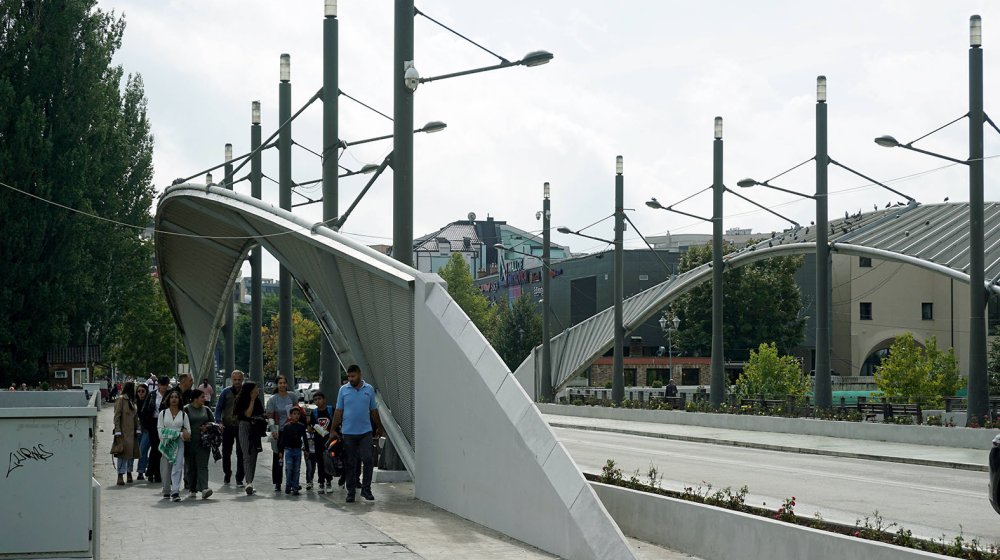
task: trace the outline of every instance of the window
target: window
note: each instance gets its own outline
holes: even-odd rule
[[[872,267],[872,261],[870,257],[859,257],[859,267]]]
[[[76,386],[83,385],[81,384],[88,381],[88,372],[86,368],[72,368],[72,384]]]
[[[860,320],[872,320],[872,302],[860,302]]]
[[[636,386],[636,368],[625,368],[623,372],[624,376],[624,382],[625,386]]]
[[[68,377],[67,372],[66,370],[56,370],[54,373],[54,378],[59,379],[64,379]]]
[[[670,370],[667,368],[646,368],[646,378],[647,382],[646,384],[651,386],[654,381],[659,381],[664,385],[666,385],[670,378]]]
[[[933,320],[933,302],[925,302],[921,304],[921,312],[922,320]]]
[[[681,385],[700,385],[700,368],[682,368]]]

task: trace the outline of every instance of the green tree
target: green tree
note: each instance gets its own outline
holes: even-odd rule
[[[875,381],[879,389],[889,398],[937,404],[941,403],[941,397],[953,396],[960,387],[962,382],[953,348],[943,351],[937,348],[936,336],[926,340],[923,347],[918,343],[911,333],[907,332],[896,338],[889,350],[889,354],[881,363],[875,374]]]
[[[301,310],[295,308],[292,313],[293,337],[293,358],[294,376],[298,379],[317,381],[319,377],[320,347],[321,330],[316,322],[303,316]],[[262,326],[262,338],[263,368],[265,378],[269,378],[278,373],[278,344],[280,325],[280,317],[276,314],[272,314],[268,325]]]
[[[807,377],[803,374],[799,362],[795,357],[787,355],[780,356],[777,347],[774,343],[761,343],[756,351],[751,350],[749,359],[746,363],[743,371],[736,384],[736,391],[739,396],[745,398],[755,398],[762,394],[768,397],[782,397],[788,395],[802,396],[809,391],[810,383]]]
[[[459,305],[485,337],[489,340],[493,340],[496,316],[496,312],[480,289],[475,286],[469,267],[460,253],[453,253],[447,264],[437,272],[447,282],[449,294]]]
[[[186,351],[181,336],[175,337],[174,323],[160,285],[154,277],[146,276],[141,280],[133,302],[111,338],[121,341],[108,350],[110,359],[123,374],[144,377],[151,372],[157,375],[173,375],[174,367],[175,349],[179,363],[187,363]]]
[[[67,0],[55,2],[0,0],[0,181],[39,198],[34,198],[5,188],[0,194],[0,222],[5,230],[0,242],[0,327],[0,380],[36,380],[43,372],[45,351],[57,346],[85,343],[84,323],[91,322],[90,342],[109,350],[127,344],[124,321],[141,315],[133,307],[143,301],[143,278],[149,275],[151,250],[138,234],[149,222],[152,199],[152,144],[141,77],[124,75],[121,67],[110,64],[124,33],[124,19],[96,9],[96,0]],[[114,221],[101,221],[43,201],[47,200]]]
[[[988,371],[989,393],[991,396],[1000,395],[1000,337],[995,337],[991,339],[988,357]]]
[[[803,262],[802,257],[776,257],[736,268],[726,268],[723,275],[723,333],[727,356],[744,356],[762,343],[771,341],[786,354],[803,340],[805,320],[799,316],[802,306],[800,294],[794,275]],[[711,282],[706,282],[679,298],[672,308],[683,321],[673,344],[689,355],[702,356],[711,354],[712,292]],[[710,244],[691,248],[682,256],[679,268],[682,273],[711,261],[712,253]],[[733,244],[726,244],[723,250],[727,253],[737,249]]]
[[[524,293],[509,307],[500,304],[498,313],[494,339],[491,341],[496,351],[510,369],[518,367],[528,355],[532,349],[542,343],[542,318],[537,314],[534,303],[529,293]]]

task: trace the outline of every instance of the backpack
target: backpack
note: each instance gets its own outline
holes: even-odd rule
[[[333,405],[326,405],[326,410],[328,414],[330,421],[332,422],[334,415],[334,410]],[[312,418],[314,423],[318,423],[319,418],[318,415],[318,408],[312,411]]]

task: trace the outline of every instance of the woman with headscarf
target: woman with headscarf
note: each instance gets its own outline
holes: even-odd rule
[[[186,485],[192,497],[200,491],[202,499],[207,499],[214,493],[208,486],[208,463],[211,450],[202,444],[202,437],[213,420],[213,414],[205,404],[205,394],[199,389],[193,389],[191,395],[193,401],[184,407],[190,424],[191,439],[186,448]]]
[[[121,395],[116,401],[114,412],[114,432],[115,444],[121,443],[121,451],[115,455],[117,472],[117,485],[122,486],[126,484],[124,478],[127,473],[127,483],[133,483],[132,470],[135,460],[140,457],[138,436],[142,434],[137,411],[134,383],[128,382],[124,387]]]
[[[262,422],[266,427],[266,422],[263,417],[264,413],[264,408],[259,399],[259,387],[253,382],[243,383],[235,404],[235,411],[238,417],[238,435],[241,448],[244,454],[244,465],[246,488],[246,495],[253,495],[255,491],[253,483],[258,453],[262,452],[261,438],[263,434],[259,426]]]
[[[139,441],[139,453],[137,471],[137,480],[144,480],[149,458],[150,442],[150,430],[155,428],[155,424],[150,428],[147,418],[142,414],[149,396],[148,386],[143,383],[135,384],[135,403],[138,417],[140,422],[141,434]]]

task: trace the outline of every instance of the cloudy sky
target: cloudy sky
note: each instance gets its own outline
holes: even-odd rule
[[[417,8],[512,61],[537,48],[556,54],[551,64],[533,68],[519,67],[425,84],[415,94],[415,123],[444,120],[447,131],[415,137],[415,234],[425,234],[473,212],[536,231],[543,181],[552,183],[553,224],[579,228],[613,213],[615,155],[625,156],[625,204],[642,235],[709,232],[708,224],[644,207],[647,199],[675,202],[711,184],[713,118],[725,118],[725,182],[733,188],[742,177],[766,179],[813,156],[816,75],[829,77],[830,156],[926,203],[968,200],[967,168],[902,150],[879,148],[871,139],[887,132],[909,141],[968,112],[968,16],[982,14],[986,55],[986,110],[1000,120],[1000,2],[983,0],[722,1],[626,0],[508,0],[504,2],[421,0]],[[144,77],[155,143],[154,162],[157,188],[222,161],[224,144],[231,141],[237,154],[249,151],[250,101],[262,101],[265,138],[277,128],[277,89],[280,53],[291,53],[294,109],[321,87],[323,0],[162,0],[100,0],[101,8],[125,14],[128,28],[116,62]],[[391,116],[393,3],[387,0],[339,0],[340,89]],[[415,24],[415,64],[423,77],[493,64],[497,60],[418,15]],[[377,182],[343,229],[365,243],[391,243],[391,169]],[[871,209],[899,198],[837,168],[830,168],[830,216]],[[348,141],[391,133],[391,121],[343,97],[340,104],[340,134]],[[726,226],[765,232],[786,227],[781,220],[729,195],[725,202]],[[763,189],[740,191],[804,224],[816,213],[810,201]],[[917,145],[961,158],[967,157],[968,126],[963,120]],[[317,152],[321,145],[321,103],[316,103],[292,125],[296,141]],[[388,141],[349,148],[340,163],[352,169],[380,161],[392,148]],[[321,176],[318,157],[295,147],[293,181],[304,182]],[[813,193],[815,170],[810,163],[774,184]],[[986,200],[998,200],[1000,157],[986,161]],[[350,204],[368,176],[341,180],[341,209]],[[711,194],[703,193],[678,207],[693,214],[711,215]],[[600,251],[605,245],[555,234],[553,239],[578,251]],[[1000,154],[1000,133],[986,129],[986,156]],[[277,152],[265,153],[265,174],[277,178]],[[591,235],[612,238],[611,219],[588,230]],[[278,204],[277,186],[264,180],[264,199]],[[310,220],[321,220],[320,204],[297,209]],[[628,230],[627,247],[643,246],[636,231]],[[274,262],[265,267],[265,276],[278,276]],[[249,194],[246,181],[236,188]]]

